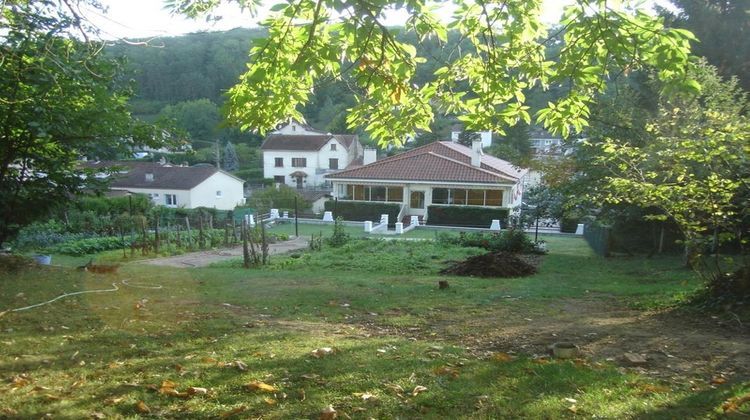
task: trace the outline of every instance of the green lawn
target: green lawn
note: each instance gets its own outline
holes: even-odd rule
[[[698,280],[674,258],[605,260],[594,256],[583,241],[577,238],[547,237],[550,249],[537,276],[521,279],[449,278],[451,289],[441,292],[435,288],[443,262],[480,253],[478,249],[450,247],[429,242],[357,240],[339,249],[326,248],[318,253],[274,258],[272,267],[253,270],[237,269],[232,262],[204,269],[183,269],[125,264],[116,275],[97,275],[62,267],[33,268],[1,273],[0,311],[44,301],[66,292],[120,287],[118,292],[83,294],[30,310],[0,315],[0,377],[10,380],[0,387],[0,418],[39,418],[48,413],[55,418],[114,417],[217,418],[236,409],[236,418],[319,418],[321,411],[331,404],[343,418],[547,418],[570,417],[640,418],[719,417],[723,400],[750,391],[747,383],[732,381],[716,387],[678,379],[666,382],[619,368],[614,363],[583,358],[575,361],[536,359],[532,353],[517,352],[509,361],[502,349],[481,340],[499,324],[520,325],[525,317],[554,316],[558,303],[595,302],[632,307],[652,306],[677,299],[698,287]],[[187,397],[159,387],[170,380],[180,393],[191,387],[207,388],[208,393]],[[243,385],[257,381],[273,386],[272,393],[248,389]],[[330,346],[334,353],[316,359],[312,350]],[[73,265],[84,259],[63,261]]]

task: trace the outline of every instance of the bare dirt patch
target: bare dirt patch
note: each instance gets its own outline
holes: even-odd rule
[[[188,253],[176,256],[138,261],[140,263],[161,266],[181,267],[186,268],[204,267],[214,263],[243,256],[242,246],[239,247],[197,252]],[[269,254],[274,255],[304,249],[308,247],[308,241],[304,238],[297,238],[292,240],[269,244]]]
[[[481,357],[496,352],[506,352],[536,357],[550,354],[550,346],[557,342],[572,342],[580,348],[580,357],[588,360],[609,362],[658,378],[694,378],[709,384],[713,381],[733,380],[750,381],[750,331],[736,321],[698,314],[690,314],[677,311],[642,311],[631,309],[615,299],[599,296],[589,299],[564,299],[552,301],[546,306],[532,305],[526,308],[521,300],[490,308],[484,307],[461,313],[439,308],[423,316],[424,322],[417,326],[393,327],[384,325],[381,319],[360,320],[373,335],[393,335],[444,340],[464,347]],[[625,352],[645,356],[646,364],[634,368],[624,357]]]

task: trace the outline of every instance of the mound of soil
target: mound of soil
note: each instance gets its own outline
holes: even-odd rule
[[[482,255],[471,257],[463,261],[453,263],[448,267],[439,272],[442,274],[483,277],[497,277],[506,278],[523,277],[535,274],[537,271],[536,267],[515,254],[503,252],[492,252]]]

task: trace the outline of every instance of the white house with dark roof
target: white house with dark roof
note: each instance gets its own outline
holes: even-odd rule
[[[356,135],[333,134],[324,132],[296,122],[290,123],[269,134],[261,146],[263,157],[264,178],[273,178],[277,184],[285,184],[296,188],[315,187],[325,183],[325,175],[361,163],[363,148]]]
[[[232,210],[238,205],[245,204],[244,193],[244,181],[228,173],[211,166],[188,167],[157,163],[139,162],[90,162],[86,166],[97,168],[118,168],[118,173],[111,175],[110,187],[111,191],[125,191],[147,195],[155,204],[170,207],[196,208],[201,207],[215,208],[221,210]]]
[[[514,208],[521,204],[524,180],[528,171],[496,157],[483,154],[480,140],[475,140],[472,148],[448,141],[435,142],[369,164],[325,176],[333,185],[333,196],[341,200],[401,203],[400,220],[412,215],[424,219],[428,217],[427,209],[429,205],[474,206],[505,208]]]

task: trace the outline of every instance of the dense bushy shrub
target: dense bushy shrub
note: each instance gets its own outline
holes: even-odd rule
[[[563,217],[560,221],[560,231],[564,233],[575,233],[580,219],[574,218]]]
[[[493,219],[500,220],[501,227],[505,228],[507,225],[509,210],[505,208],[491,208],[476,206],[434,206],[428,206],[428,212],[427,223],[432,225],[460,226],[490,228]]]
[[[250,198],[248,204],[255,209],[263,209],[263,211],[267,211],[272,208],[290,211],[295,209],[295,198],[297,201],[297,207],[300,211],[312,208],[312,203],[306,200],[295,189],[281,184],[277,189],[273,187],[254,192]]]
[[[325,211],[330,211],[334,212],[334,217],[350,221],[369,221],[378,222],[381,218],[381,214],[389,214],[389,224],[394,224],[399,221],[397,220],[401,205],[393,203],[367,202],[347,201],[341,201],[335,202],[330,200],[325,203]]]
[[[509,229],[501,232],[493,233],[472,232],[470,233],[462,232],[458,235],[454,235],[446,233],[439,234],[437,238],[439,242],[468,247],[477,247],[486,249],[494,252],[499,251],[515,253],[531,253],[538,252],[538,249],[528,235],[523,231],[519,229]]]
[[[263,179],[263,168],[251,168],[249,169],[244,169],[233,172],[233,176],[234,175],[246,181],[256,184],[262,183]]]

